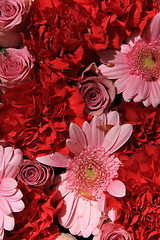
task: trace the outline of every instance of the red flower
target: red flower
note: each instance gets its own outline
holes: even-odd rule
[[[25,44],[31,52],[37,59],[37,61],[43,64],[47,64],[56,74],[60,75],[65,74],[63,75],[68,76],[72,79],[77,78],[77,75],[81,69],[81,68],[95,60],[94,55],[96,53],[91,51],[96,49],[96,50],[107,47],[108,38],[99,22],[95,21],[87,11],[82,6],[75,2],[71,0],[68,1],[64,0],[51,0],[45,1],[39,0],[35,0],[32,4],[30,12],[30,20],[28,28],[24,33],[23,39]],[[98,57],[96,54],[96,60]]]
[[[149,107],[144,107],[143,104],[139,103],[127,102],[122,102],[118,108],[119,113],[120,111],[121,118],[121,122],[122,124],[127,123],[129,123],[133,125],[133,132],[130,139],[125,146],[126,148],[125,150],[131,153],[140,149],[143,149],[144,145],[149,143],[153,145],[159,145],[160,143],[160,110],[159,108]]]
[[[21,183],[19,183],[20,188],[22,191],[24,196],[23,199],[25,204],[25,208],[21,213],[17,213],[14,215],[15,219],[15,227],[13,231],[9,232],[6,233],[6,240],[20,240],[24,239],[35,240],[51,240],[59,231],[58,227],[54,222],[54,218],[60,209],[62,205],[62,201],[56,206],[52,205],[54,204],[54,200],[55,192],[54,192],[50,190],[43,190],[36,188],[31,188],[28,186]]]
[[[33,159],[38,155],[47,154],[56,151],[65,151],[65,142],[68,137],[68,127],[71,122],[75,122],[81,125],[84,120],[83,112],[84,104],[77,88],[71,88],[64,85],[49,84],[45,87],[42,87],[34,81],[27,83],[21,84],[6,92],[3,97],[3,101],[4,107],[0,111],[0,128],[1,134],[8,143],[13,146],[18,146],[28,158]]]
[[[120,170],[119,175],[120,179],[124,182],[127,189],[127,193],[125,197],[121,199],[114,199],[108,195],[107,198],[107,207],[117,209],[119,213],[115,222],[117,224],[123,225],[123,226],[131,235],[134,240],[155,240],[160,238],[160,224],[159,226],[160,218],[160,165],[159,161],[160,151],[160,147],[158,146],[147,145],[144,150],[131,156]]]
[[[136,28],[141,34],[148,20],[150,20],[158,11],[158,4],[157,0],[143,0],[139,1],[133,0],[134,1],[128,0],[107,0],[103,1],[99,0],[94,0],[90,1],[86,0],[74,0],[83,6],[90,14],[102,27],[104,32],[108,35],[109,43],[109,48],[119,48],[123,41],[125,40],[126,36],[130,34],[133,28]]]

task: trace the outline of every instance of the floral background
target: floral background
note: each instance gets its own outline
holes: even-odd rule
[[[160,240],[160,176],[159,172],[160,138],[160,36],[159,25],[160,19],[159,4],[157,0],[15,0],[0,0],[0,202],[0,239],[11,240],[23,239],[30,240],[37,240],[44,239],[48,240],[75,239],[112,240],[117,239],[132,240]]]

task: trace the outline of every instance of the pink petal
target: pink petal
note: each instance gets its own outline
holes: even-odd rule
[[[68,165],[69,159],[70,159],[68,155],[56,152],[54,153],[49,155],[38,157],[35,159],[39,162],[43,164],[55,167],[67,167]]]
[[[123,125],[119,127],[121,127],[120,132],[118,138],[116,142],[113,146],[109,151],[111,153],[115,152],[117,150],[126,143],[126,142],[130,137],[132,133],[133,129],[132,125],[130,124],[123,124]]]
[[[83,238],[87,238],[92,234],[93,228],[91,223],[85,228],[83,224],[83,219],[81,219],[80,224],[81,233],[83,237]]]
[[[117,79],[114,84],[117,90],[117,94],[118,94],[124,91],[127,85],[128,77],[130,76],[129,73],[125,74],[124,76]]]
[[[91,128],[90,124],[86,121],[85,121],[82,126],[82,129],[86,136],[87,144],[87,146],[91,146],[92,145],[92,141]]]
[[[140,98],[142,100],[148,97],[150,92],[150,82],[144,81],[140,81],[140,85],[138,93],[138,95]]]
[[[111,148],[115,143],[120,133],[121,129],[120,125],[116,125],[113,127],[106,133],[103,144],[102,143],[102,147],[106,148],[105,149],[105,153],[106,152],[110,149],[111,149]]]
[[[150,94],[151,104],[152,102],[153,107],[157,107],[159,105],[160,101],[160,85],[156,82],[151,82],[151,86],[152,90]]]
[[[115,197],[124,197],[126,194],[126,188],[124,184],[120,181],[118,180],[114,180],[107,188],[108,193]]]
[[[129,101],[137,94],[140,82],[141,80],[142,82],[141,76],[132,75],[131,74],[128,78],[127,84],[125,89],[123,93],[123,97],[125,101]]]
[[[101,213],[98,209],[99,208],[95,208],[94,205],[93,207],[91,203],[91,212],[90,223],[92,227],[92,232],[94,228],[95,229],[98,225],[99,221],[100,221]]]
[[[3,215],[4,215],[2,211],[0,209],[0,231],[3,226],[3,222],[4,220]]]
[[[81,145],[77,142],[71,139],[67,139],[66,141],[66,145],[69,151],[75,154],[78,153],[80,153],[83,149],[82,145]]]
[[[81,217],[83,216],[86,210],[87,205],[87,201],[85,199],[81,198],[79,198],[78,201],[78,206],[77,204],[78,212],[78,216]]]
[[[108,216],[111,220],[113,222],[116,220],[117,216],[117,210],[112,209],[108,212]]]
[[[11,209],[6,199],[6,198],[1,195],[0,198],[0,208],[3,213],[7,215],[9,215],[11,213]]]
[[[69,230],[71,234],[75,235],[79,235],[81,233],[80,229],[81,231],[80,227],[80,223],[79,218],[72,226],[72,228],[71,226]]]
[[[156,14],[153,18],[150,25],[150,34],[149,34],[152,42],[153,41],[159,40],[160,36],[160,26],[159,28],[160,24],[160,12]]]
[[[84,134],[80,127],[76,124],[75,123],[71,123],[69,129],[70,138],[81,145],[83,148],[86,147],[86,139]]]
[[[17,187],[17,183],[15,179],[9,178],[3,178],[1,181],[0,187],[0,191],[6,191],[14,189]]]
[[[105,125],[104,124],[103,119],[99,116],[94,116],[91,123],[92,135],[92,142],[93,146],[98,147],[100,147],[102,144],[104,140],[104,135],[105,135],[104,131],[100,130],[97,126]]]
[[[104,210],[105,205],[105,201],[106,197],[104,193],[98,202],[98,210],[101,212],[105,211]]]
[[[14,218],[12,214],[8,215],[4,215],[4,229],[9,231],[13,230],[15,223]]]
[[[116,111],[110,111],[107,115],[107,124],[110,125],[119,125],[120,118],[118,112]]]
[[[121,47],[121,51],[119,52],[127,54],[130,50],[130,46],[129,46],[126,44],[122,44]]]
[[[23,210],[25,206],[22,200],[21,200],[14,202],[10,202],[10,206],[12,210],[12,212],[19,212]]]
[[[107,66],[102,64],[102,66],[101,64],[98,68],[104,76],[110,79],[116,79],[120,77],[122,77],[128,73],[129,66],[127,65],[129,64],[118,64],[113,67],[107,67]],[[126,58],[124,54],[123,58]]]
[[[72,217],[74,212],[75,207],[77,202],[77,198],[75,197],[75,193],[70,192],[69,194],[64,197],[64,203],[59,213],[58,214],[58,218],[61,225],[65,227],[68,223]]]
[[[91,206],[90,201],[87,201],[86,199],[86,206],[85,211],[82,217],[82,220],[84,228],[88,228],[87,227],[89,224],[91,212]]]
[[[150,94],[143,102],[144,106],[149,107],[151,104]]]
[[[4,149],[4,153],[5,165],[5,169],[7,165],[10,161],[13,155],[14,149],[11,147],[7,147],[5,148]]]
[[[9,203],[12,202],[16,202],[22,198],[23,196],[22,192],[18,189],[16,189],[16,193],[12,195],[8,196],[6,196],[6,198]]]
[[[5,171],[4,176],[5,177],[15,178],[19,170],[19,168],[18,168],[23,158],[22,157],[22,153],[20,149],[15,149],[14,152],[14,154],[7,164]]]

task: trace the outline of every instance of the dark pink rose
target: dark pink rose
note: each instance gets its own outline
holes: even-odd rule
[[[27,13],[28,13],[31,4],[31,0],[0,0],[0,13],[1,11],[0,20],[0,46],[3,47],[19,47],[21,44],[22,40],[20,35],[20,31],[22,31],[26,24]]]
[[[18,176],[18,180],[28,185],[37,187],[44,186],[49,186],[52,184],[54,177],[54,171],[52,167],[46,166],[39,163],[35,161],[28,160],[24,160],[24,162],[20,169]]]
[[[0,72],[1,88],[3,91],[3,93],[6,88],[11,88],[20,83],[23,82],[31,80],[32,77],[34,72],[34,59],[25,46],[19,49],[13,48],[8,48],[4,50],[4,53],[0,52]]]
[[[103,224],[100,231],[99,235],[96,236],[92,239],[95,240],[132,240],[131,236],[130,235],[124,228],[117,226],[114,224],[110,222],[107,222]]]
[[[85,104],[85,108],[86,112],[92,116],[101,114],[108,109],[111,105],[115,97],[116,92],[115,87],[112,81],[107,79],[108,78],[104,77],[98,69],[95,63],[92,63],[82,74],[82,78],[78,84],[79,90],[84,100]]]

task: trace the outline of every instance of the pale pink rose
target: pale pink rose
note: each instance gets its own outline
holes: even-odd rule
[[[98,115],[102,114],[105,111],[110,107],[112,103],[115,98],[116,90],[115,92],[115,87],[112,81],[107,79],[106,77],[102,75],[100,71],[98,69],[95,63],[92,63],[82,74],[82,79],[78,84],[79,89],[85,103],[85,108],[86,112],[90,114],[91,116]]]
[[[18,176],[17,175],[18,180],[19,180],[25,184],[32,186],[38,187],[51,185],[53,181],[54,177],[54,172],[53,167],[51,167],[43,165],[36,161],[26,160],[24,160],[23,164],[20,169]]]
[[[31,4],[31,0],[0,0],[0,13],[1,11],[0,20],[0,46],[3,47],[19,47],[21,44],[22,40],[20,35],[20,31],[22,31],[26,24],[27,13],[28,13]]]
[[[114,224],[110,222],[106,222],[106,223],[102,225],[101,230],[98,235],[93,238],[93,240],[132,240],[131,236],[130,235],[124,228],[117,226]]]
[[[76,238],[70,234],[66,233],[59,233],[59,234],[55,236],[52,240],[76,240]]]
[[[5,49],[5,56],[1,51],[0,54],[0,76],[1,84],[0,86],[3,92],[7,88],[11,88],[20,83],[23,82],[31,80],[32,77],[35,69],[34,68],[34,59],[27,49],[25,45],[24,47],[20,48],[21,49],[11,48]]]

